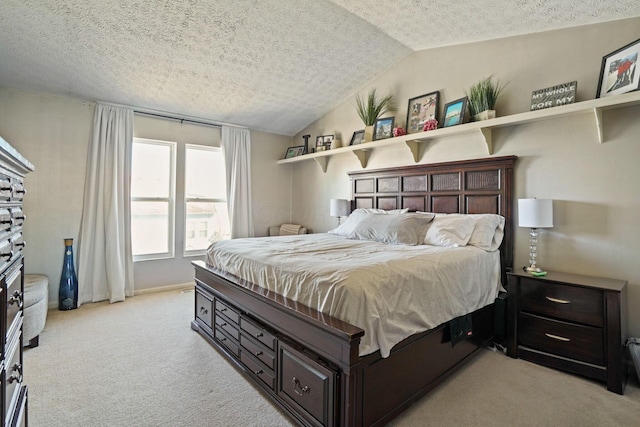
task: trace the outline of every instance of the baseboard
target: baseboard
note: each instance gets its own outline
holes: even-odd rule
[[[186,282],[186,283],[148,288],[134,290],[134,296],[167,291],[187,289],[194,289],[194,282]],[[48,306],[48,310],[58,309],[58,300],[50,300]]]
[[[154,293],[174,290],[189,289],[194,289],[194,282],[187,282],[179,284],[172,285],[162,286],[150,288],[139,289],[134,291],[134,296],[146,294],[150,293]]]

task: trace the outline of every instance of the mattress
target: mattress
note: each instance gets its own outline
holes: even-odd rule
[[[431,329],[456,317],[467,314],[492,303],[500,291],[500,251],[490,252],[471,246],[453,248],[424,245],[415,246],[386,244],[371,241],[353,240],[330,234],[302,235],[224,240],[215,243],[207,250],[206,261],[208,265],[224,271],[324,313],[362,328],[365,332],[358,351],[361,356],[380,350],[382,357],[388,357],[393,346],[413,334]]]

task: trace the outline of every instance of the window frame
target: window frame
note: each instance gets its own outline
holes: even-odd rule
[[[177,149],[177,142],[134,137],[133,144],[139,143],[153,145],[167,146],[170,150],[169,193],[169,197],[135,197],[132,193],[130,197],[131,205],[135,202],[168,202],[168,251],[153,253],[133,255],[133,262],[140,261],[168,259],[175,258],[175,229],[176,207],[176,181]],[[133,155],[132,157],[132,168],[133,166]]]
[[[184,232],[183,241],[183,247],[182,249],[184,258],[203,255],[206,253],[206,249],[187,250],[187,223],[188,213],[187,206],[189,202],[202,203],[223,203],[227,204],[227,197],[222,198],[201,198],[187,197],[187,181],[185,177],[184,184],[184,199],[183,203],[184,213],[184,221],[183,228]],[[197,144],[184,144],[184,166],[186,171],[187,165],[187,151],[190,149],[219,152],[221,156],[223,156],[221,147],[209,146]]]

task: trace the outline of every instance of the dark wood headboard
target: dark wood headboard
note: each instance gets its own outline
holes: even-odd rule
[[[501,249],[501,259],[503,275],[513,267],[513,169],[517,156],[499,157],[380,169],[348,172],[352,186],[352,208],[406,209],[442,213],[464,213],[471,214],[488,213],[499,214],[505,217],[505,233]]]

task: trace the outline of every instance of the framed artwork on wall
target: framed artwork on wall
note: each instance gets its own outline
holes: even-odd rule
[[[596,95],[597,98],[611,96],[633,91],[640,89],[640,73],[637,68],[640,51],[640,39],[639,39],[603,57],[598,87]]]
[[[377,120],[374,126],[374,140],[379,140],[388,138],[392,137],[392,132],[394,125],[395,117],[390,117],[388,118],[383,118]]]
[[[443,127],[458,125],[464,123],[466,113],[467,109],[467,103],[468,101],[467,96],[459,99],[452,101],[446,104],[444,110],[444,114]]]
[[[439,96],[439,91],[434,92],[409,99],[408,106],[406,130],[408,134],[423,132],[424,123],[430,119],[437,119]]]

